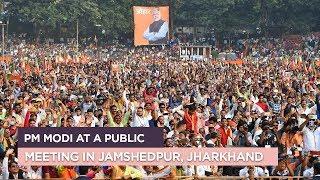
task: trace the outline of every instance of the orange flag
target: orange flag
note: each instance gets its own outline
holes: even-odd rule
[[[24,70],[27,76],[31,75],[31,68],[29,64],[30,63],[25,63],[25,67]]]
[[[38,75],[40,75],[40,70],[39,66],[36,66],[34,69],[34,73]]]
[[[14,73],[15,74],[11,74],[10,79],[12,81],[16,81],[18,83],[22,82],[22,78],[20,74]]]
[[[225,64],[237,65],[240,66],[244,64],[244,61],[242,59],[238,59],[236,60],[226,61]]]

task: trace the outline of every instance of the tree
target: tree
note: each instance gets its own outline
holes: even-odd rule
[[[100,24],[103,26],[100,28],[103,28],[109,36],[119,36],[133,32],[133,26],[132,11],[131,6],[133,5],[131,0],[120,0],[108,1],[102,0],[99,2],[100,6],[100,10],[103,18],[100,19]]]
[[[82,26],[84,30],[89,25],[94,23],[101,19],[101,15],[99,7],[100,6],[93,1],[89,0],[80,0],[82,1],[74,0],[52,1],[46,2],[48,3],[34,1],[22,0],[13,0],[10,6],[10,11],[13,16],[23,22],[29,23],[33,23],[38,29],[43,28],[47,30],[53,29],[58,24],[75,24],[76,21],[79,20]]]
[[[170,5],[171,9],[171,18],[174,26],[203,27],[210,29],[214,28],[218,32],[232,33],[236,31],[260,28],[263,30],[273,31],[274,27],[282,32],[299,33],[305,33],[311,31],[317,31],[320,27],[320,15],[319,11],[320,5],[320,0],[187,0],[89,0],[52,0],[48,1],[32,0],[10,0],[10,4],[8,8],[10,19],[25,23],[32,23],[39,34],[42,29],[45,33],[58,30],[61,25],[69,26],[70,33],[75,33],[75,23],[79,20],[80,32],[85,35],[91,35],[104,30],[108,36],[113,37],[127,36],[132,37],[133,28],[132,5]],[[98,23],[101,27],[95,27]]]
[[[222,23],[223,16],[229,9],[233,7],[234,3],[234,0],[191,0],[187,2],[184,1],[177,10],[175,21],[177,24],[187,26],[197,26],[212,27],[218,30],[222,30],[223,26],[223,21]]]
[[[318,0],[273,0],[268,2],[267,6],[268,10],[269,18],[268,26],[280,26],[285,31],[293,33],[304,33],[309,32],[319,25],[319,21],[318,21],[320,17],[319,12],[320,4]]]

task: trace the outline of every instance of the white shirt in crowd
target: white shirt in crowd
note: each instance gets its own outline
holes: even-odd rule
[[[165,110],[162,114],[159,110],[158,114],[158,118],[159,116],[163,116],[164,120],[164,125],[168,127],[171,127],[169,126],[170,122],[170,119],[168,114],[170,113],[166,111]]]
[[[303,177],[313,177],[314,175],[314,170],[312,166],[311,168],[309,168],[303,171]]]
[[[82,117],[82,115],[76,116],[78,115],[74,115],[73,117],[74,121],[74,124],[77,125],[80,121]]]
[[[150,180],[162,178],[169,175],[171,171],[171,167],[170,166],[166,167],[159,172],[154,172],[156,173],[150,172],[152,173],[147,173],[143,168],[142,166],[137,166],[136,169],[138,169],[143,175],[143,179],[147,179]]]
[[[141,117],[137,115],[135,115],[132,122],[131,123],[131,127],[149,127],[149,120],[152,120],[147,117],[141,116],[143,117]]]
[[[36,127],[38,127],[38,126],[41,121],[42,119],[43,121],[46,117],[46,113],[44,109],[39,109],[39,110],[36,117]]]
[[[311,107],[309,108],[310,107],[306,107],[304,110],[302,107],[298,109],[298,113],[301,114],[309,115],[310,114],[316,114],[316,110],[317,106],[315,105]]]
[[[94,116],[93,117],[93,121],[91,123],[91,127],[95,127],[97,124],[99,127],[100,124],[98,119]]]
[[[4,157],[1,168],[3,169],[1,169],[2,171],[2,175],[0,175],[1,178],[4,179],[9,179],[9,159],[8,157]],[[14,179],[18,179],[18,174],[13,175],[14,177]],[[26,173],[23,173],[23,174],[24,179],[28,178],[26,177]],[[13,159],[15,160],[13,161],[18,162],[18,159],[16,158]]]
[[[35,172],[30,166],[28,169],[27,178],[30,179],[42,179],[42,167],[39,167]]]
[[[198,166],[196,166],[197,175],[201,177],[202,175],[202,177],[205,176],[205,172],[208,171],[206,172],[210,172],[212,171],[210,167],[211,166],[200,165]],[[183,169],[186,176],[191,176],[195,175],[195,166],[191,165],[193,166],[183,166]]]
[[[254,177],[255,177],[269,176],[269,172],[266,168],[265,170],[260,167],[254,167]],[[241,169],[239,173],[239,176],[242,177],[249,177],[248,169],[249,171],[248,167],[244,167],[246,168]]]
[[[169,132],[168,131],[167,138],[172,138],[175,133],[175,131],[173,130]]]
[[[320,151],[320,127],[318,127],[313,131],[309,128],[308,127],[304,127],[302,131],[303,133],[304,151]]]

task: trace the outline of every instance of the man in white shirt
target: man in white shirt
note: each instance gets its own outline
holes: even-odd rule
[[[83,118],[82,115],[81,109],[78,107],[75,109],[75,115],[74,113],[73,118],[74,119],[76,126],[78,124],[81,118]]]
[[[313,106],[309,108],[306,100],[302,100],[300,106],[297,111],[298,111],[299,114],[305,114],[307,115],[312,114],[316,114],[316,107],[317,109],[316,105]]]
[[[27,178],[30,179],[42,179],[42,167],[36,166],[32,166],[28,169]]]
[[[129,94],[131,93],[127,90],[124,90],[123,92],[122,99],[125,101],[126,111],[131,110],[131,112],[137,111],[135,110],[139,107],[139,103],[136,100],[134,94]],[[129,96],[129,99],[126,97]]]
[[[164,168],[160,168],[160,170],[155,171],[154,167],[152,166],[139,166],[135,168],[141,171],[140,172],[143,174],[143,179],[146,179],[151,180],[156,179],[163,178],[169,175],[171,171],[171,167],[169,166],[165,166]]]
[[[207,104],[207,100],[209,96],[207,95],[209,94],[202,93],[205,91],[204,87],[200,87],[200,88],[199,90],[199,86],[197,86],[196,91],[196,101],[197,103],[203,105],[201,106],[206,106]]]
[[[196,166],[192,165],[193,166],[188,165],[190,166],[183,166],[183,169],[186,176],[192,176],[196,175],[200,177],[206,176],[206,172],[212,172],[211,168],[209,167],[211,166],[200,165]]]
[[[12,149],[8,149],[3,160],[2,165],[2,175],[3,179],[26,179],[26,174],[19,168],[18,163],[14,162],[15,161],[9,162],[9,156],[14,153],[14,150]],[[16,162],[16,159],[15,160]]]
[[[246,178],[253,177],[268,177],[269,175],[269,171],[266,169],[264,169],[260,167],[250,166],[248,166],[240,170],[239,175],[241,177],[248,177]]]
[[[309,115],[304,123],[301,124],[300,129],[303,133],[304,150],[305,152],[312,151],[320,151],[320,120],[316,120],[310,119],[310,115]]]
[[[91,127],[99,126],[100,125],[99,120],[95,117],[92,109],[90,109],[87,111],[88,115],[89,118],[87,118],[85,119],[90,121],[91,119]]]
[[[142,107],[138,107],[140,108],[137,108],[135,115],[132,122],[131,123],[131,127],[149,127],[149,121],[150,119],[144,116],[143,108]]]
[[[46,113],[44,109],[42,107],[42,99],[40,98],[35,98],[37,99],[32,99],[31,104],[31,109],[28,110],[30,111],[34,111],[32,112],[36,113],[36,125],[38,128],[39,123],[46,118]]]

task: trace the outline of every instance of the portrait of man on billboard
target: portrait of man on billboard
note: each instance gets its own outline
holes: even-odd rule
[[[169,26],[168,22],[162,19],[161,15],[160,8],[154,8],[152,11],[153,21],[145,31],[143,35],[144,38],[149,41],[149,44],[166,44],[168,40],[168,36]]]

